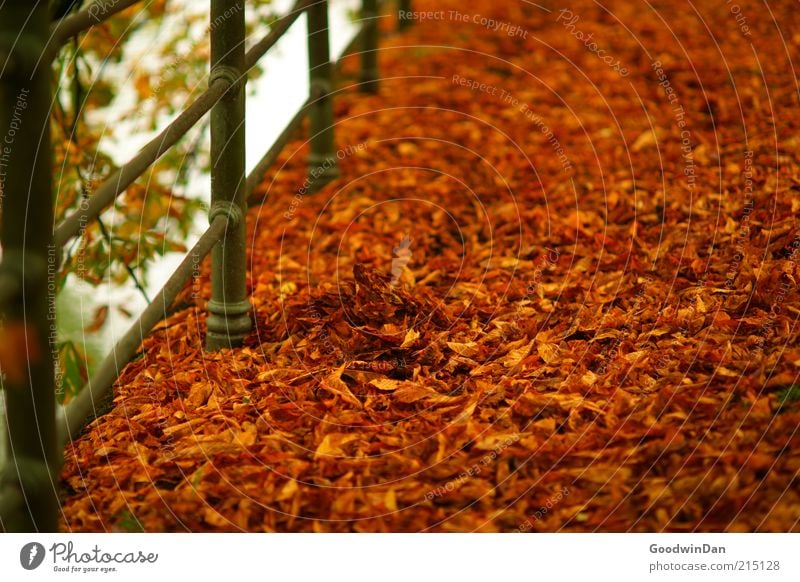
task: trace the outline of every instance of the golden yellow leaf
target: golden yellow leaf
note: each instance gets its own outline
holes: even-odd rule
[[[412,328],[407,331],[403,341],[400,347],[402,348],[406,348],[410,346],[420,337],[420,333]]]
[[[397,511],[398,507],[396,501],[396,496],[394,488],[389,488],[385,495],[384,499],[384,503],[387,509],[391,511]]]
[[[519,364],[523,359],[529,355],[533,345],[534,339],[521,347],[509,351],[505,357],[501,361],[506,368],[510,368]]]
[[[454,342],[447,342],[447,345],[451,350],[459,355],[466,357],[471,357],[477,353],[479,349],[478,343],[472,341],[464,343]]]
[[[314,457],[317,459],[322,457],[341,456],[345,454],[341,447],[350,442],[359,438],[359,434],[341,433],[327,433],[316,449]]]
[[[380,378],[372,380],[368,383],[380,390],[389,391],[393,391],[398,389],[403,383],[402,381],[398,381],[386,378]]]
[[[551,343],[537,343],[537,351],[542,360],[548,363],[552,363],[558,359],[559,352],[559,348],[557,344]]]
[[[361,402],[351,391],[347,384],[340,378],[345,369],[346,365],[344,364],[326,377],[321,383],[321,387],[336,395],[340,396],[343,400],[359,408],[363,407]]]

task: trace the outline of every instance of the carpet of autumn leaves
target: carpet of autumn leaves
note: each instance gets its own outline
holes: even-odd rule
[[[140,357],[126,367],[116,388],[114,406],[66,450],[62,528],[73,531],[645,531],[800,531],[800,434],[798,318],[800,311],[800,114],[793,63],[800,55],[800,14],[790,2],[744,5],[747,31],[723,0],[683,3],[572,0],[568,14],[553,2],[415,1],[415,10],[443,10],[443,20],[420,22],[396,35],[392,17],[383,18],[380,94],[358,94],[356,57],[342,63],[335,104],[341,177],[315,194],[302,193],[307,147],[302,137],[291,143],[259,188],[266,202],[249,211],[251,285],[256,327],[242,348],[215,354],[202,352],[208,272],[184,292],[179,309],[144,342]],[[481,17],[517,25],[519,32],[482,25]]]

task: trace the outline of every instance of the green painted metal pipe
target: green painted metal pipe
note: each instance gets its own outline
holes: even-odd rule
[[[211,111],[211,204],[209,220],[223,214],[228,220],[226,232],[221,241],[212,251],[212,290],[207,323],[206,349],[211,350],[234,347],[240,344],[252,326],[250,314],[251,308],[246,289],[245,178],[245,108],[244,75],[246,63],[244,45],[245,37],[244,0],[211,0],[211,62],[210,83],[221,77],[233,81],[233,85]]]
[[[413,23],[413,19],[410,15],[412,8],[412,4],[411,0],[398,0],[398,19],[397,24],[398,30],[405,30]]]
[[[328,15],[328,0],[320,0],[309,7],[307,11],[308,29],[308,53],[309,57],[310,105],[309,115],[310,119],[310,152],[308,162],[309,191],[314,191],[337,177],[339,173],[334,143],[334,123],[332,91],[332,78],[333,68],[330,58]]]
[[[71,38],[112,17],[116,14],[143,0],[95,0],[85,8],[73,14],[62,19],[51,26],[51,39],[57,43],[50,47],[56,48]],[[152,0],[146,0],[143,4],[150,4]]]
[[[378,57],[378,0],[363,0],[361,14],[364,30],[361,57],[360,86],[361,92],[372,93],[377,93],[379,86]]]
[[[57,482],[62,460],[55,429],[55,296],[58,252],[52,243],[53,222],[52,167],[49,116],[52,98],[50,61],[43,57],[49,36],[50,20],[47,2],[31,3],[27,0],[7,0],[0,5],[0,51],[11,55],[15,65],[13,71],[3,73],[0,95],[0,186],[3,202],[0,242],[3,252],[0,275],[5,290],[0,312],[2,339],[6,349],[16,350],[16,355],[3,361],[4,378],[2,384],[7,420],[7,433],[10,450],[0,471],[0,488],[3,492],[3,528],[9,531],[56,531],[58,511]]]
[[[14,61],[11,56],[11,47],[6,47],[0,46],[0,68],[4,75],[11,75],[15,74],[15,69],[16,65]]]

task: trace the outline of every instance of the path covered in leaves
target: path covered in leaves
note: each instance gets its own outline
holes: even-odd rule
[[[800,15],[791,2],[741,6],[744,21],[722,0],[702,0],[693,4],[573,1],[566,13],[551,2],[415,1],[415,9],[441,13],[383,41],[380,94],[366,97],[356,92],[357,58],[344,63],[335,106],[341,177],[315,195],[303,192],[307,148],[301,138],[290,145],[260,187],[268,201],[248,214],[255,329],[242,349],[210,355],[202,351],[208,273],[181,297],[184,306],[143,344],[141,356],[126,368],[116,388],[115,406],[65,450],[63,530],[230,531],[800,531],[800,408],[798,326],[800,268],[800,108],[793,61],[798,58]]]

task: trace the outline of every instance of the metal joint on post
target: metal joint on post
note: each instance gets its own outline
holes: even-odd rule
[[[234,93],[242,89],[243,83],[245,77],[240,70],[234,67],[226,65],[216,65],[211,68],[209,79],[209,86],[213,85],[218,80],[223,80],[227,83],[229,87],[228,91]]]
[[[315,77],[310,80],[309,96],[311,101],[314,102],[329,98],[332,92],[332,84],[330,80],[322,77]]]
[[[225,216],[227,220],[227,229],[237,229],[241,223],[243,225],[244,214],[240,206],[232,201],[217,200],[213,203],[208,215],[209,223],[213,223],[218,216]]]
[[[207,321],[207,345],[213,345],[215,349],[238,347],[251,329],[252,325],[250,315],[253,307],[248,299],[235,302],[210,299],[208,305],[209,315]]]

